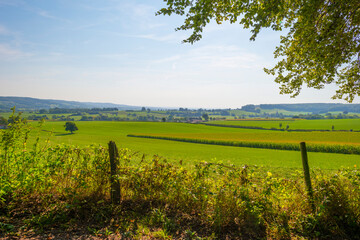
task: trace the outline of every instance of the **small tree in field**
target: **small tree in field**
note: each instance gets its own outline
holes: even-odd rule
[[[209,115],[206,113],[205,112],[202,116],[202,118],[206,121],[210,120],[209,119]]]
[[[65,131],[70,131],[71,133],[72,135],[74,131],[78,130],[78,129],[75,123],[73,122],[66,122],[64,126],[65,127]]]

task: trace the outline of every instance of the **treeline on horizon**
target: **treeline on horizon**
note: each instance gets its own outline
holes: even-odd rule
[[[342,112],[346,111],[347,112],[360,113],[360,104],[352,104],[330,103],[303,103],[301,104],[263,104],[257,105],[249,104],[242,107],[241,110],[247,111],[251,111],[255,112],[257,110],[255,109],[269,110],[274,109],[278,109],[295,112],[306,112],[317,113],[338,112]]]
[[[205,111],[208,112],[220,112],[219,115],[230,115],[228,111],[233,110],[240,110],[250,112],[260,113],[261,110],[284,110],[292,112],[310,112],[314,114],[319,114],[331,112],[345,112],[360,113],[360,104],[351,104],[319,103],[312,103],[308,104],[261,104],[257,105],[249,104],[236,109],[226,108],[221,109],[221,108],[208,109],[204,108],[193,109],[189,108],[167,109],[156,109],[152,108],[152,111],[165,111],[192,112],[196,111],[201,112]],[[43,112],[47,110],[51,114],[68,113],[85,112],[92,113],[97,113],[103,111],[118,111],[124,109],[114,108],[57,108],[41,109],[39,110]],[[141,111],[146,111],[150,112],[150,108],[142,107]],[[124,111],[140,111],[140,110],[129,109]]]
[[[0,97],[0,112],[10,112],[10,108],[16,105],[17,110],[24,111],[41,111],[39,110],[56,111],[53,113],[68,113],[69,109],[73,109],[71,113],[77,111],[93,109],[107,111],[107,109],[130,110],[139,111],[143,108],[140,106],[131,106],[119,104],[105,103],[97,103],[69,101],[61,100],[41,99],[25,97]],[[347,112],[360,113],[360,104],[325,103],[298,103],[294,104],[261,104],[257,105],[253,104],[248,104],[244,106],[234,109],[233,110],[241,110],[256,113],[261,111],[259,110],[283,110],[297,112],[316,113],[339,112]],[[231,110],[230,108],[216,109],[202,109],[186,108],[170,109],[149,107],[153,111],[156,109],[164,111],[174,110],[177,111],[196,111],[201,110],[210,111]]]

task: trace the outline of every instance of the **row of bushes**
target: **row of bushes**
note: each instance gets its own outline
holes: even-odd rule
[[[288,150],[299,151],[300,149],[300,144],[285,143],[263,142],[249,142],[229,141],[217,140],[203,139],[185,138],[171,137],[148,135],[137,135],[129,134],[128,137],[148,138],[155,139],[167,140],[183,142],[194,143],[215,145],[230,146],[239,147],[260,148],[267,149]],[[351,145],[330,145],[312,144],[308,144],[307,147],[307,151],[312,152],[334,153],[349,154],[360,154],[360,147]]]

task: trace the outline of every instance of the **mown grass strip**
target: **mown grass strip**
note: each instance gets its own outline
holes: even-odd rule
[[[230,141],[215,140],[203,139],[179,138],[175,137],[155,136],[145,135],[140,135],[128,134],[127,137],[147,138],[152,139],[168,140],[175,141],[193,143],[214,145],[231,146],[237,147],[260,148],[267,149],[286,150],[299,151],[300,149],[299,144],[287,143],[262,142],[252,142]],[[327,145],[313,144],[309,144],[307,148],[309,152],[337,153],[344,154],[355,154],[360,155],[360,147],[356,146],[346,145]]]

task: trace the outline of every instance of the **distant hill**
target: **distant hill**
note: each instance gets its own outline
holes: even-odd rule
[[[91,102],[83,102],[59,100],[45,99],[41,99],[26,97],[4,97],[0,96],[0,111],[9,111],[15,105],[16,109],[22,111],[27,111],[44,109],[57,108],[71,109],[80,108],[117,108],[120,110],[139,110],[142,108],[138,106],[132,106],[120,104]],[[330,103],[302,103],[300,104],[263,104],[257,105],[249,104],[242,107],[241,110],[252,112],[255,112],[260,109],[265,110],[272,110],[270,109],[283,110],[297,112],[325,113],[330,112],[342,112],[346,111],[349,112],[360,113],[360,104],[352,104]],[[151,107],[150,107],[150,109],[156,109]]]
[[[269,110],[274,109],[290,111],[297,112],[305,112],[318,113],[337,112],[341,112],[345,111],[349,112],[360,113],[360,104],[352,104],[332,103],[303,103],[299,104],[270,104],[250,105],[246,105],[241,108],[243,110],[250,110],[254,109],[259,108],[263,110]]]
[[[66,109],[75,108],[117,108],[120,110],[138,110],[142,107],[124,105],[120,104],[107,103],[87,102],[68,101],[62,100],[41,99],[26,97],[0,97],[0,110],[5,111],[10,111],[10,108],[16,106],[16,109],[21,111],[28,110],[34,110],[56,108],[68,108]]]

